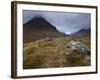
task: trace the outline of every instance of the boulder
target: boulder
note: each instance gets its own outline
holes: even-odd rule
[[[67,50],[66,55],[73,54],[74,54],[75,51],[80,54],[86,54],[90,55],[90,48],[89,48],[84,44],[78,41],[73,41],[73,40],[69,42],[67,46]]]

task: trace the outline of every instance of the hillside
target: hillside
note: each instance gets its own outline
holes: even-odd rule
[[[24,46],[24,57],[23,64],[24,62],[23,67],[24,69],[43,68],[61,67],[67,67],[74,66],[72,67],[79,66],[86,66],[90,65],[91,59],[90,61],[90,56],[88,55],[84,55],[78,54],[75,52],[76,53],[71,56],[66,56],[67,50],[67,45],[70,40],[77,40],[83,43],[89,47],[90,47],[90,41],[89,37],[81,37],[83,36],[78,37],[80,36],[76,37],[77,36],[73,37],[67,36],[68,37],[64,37],[50,38],[46,38],[34,41],[29,43],[25,43]]]
[[[38,16],[39,17],[36,17],[31,20],[23,25],[23,39],[25,43],[28,42],[29,42],[43,38],[50,37],[56,37],[67,36],[65,34],[58,31],[57,31],[56,27],[51,24],[46,20],[42,17]]]
[[[82,29],[70,35],[77,36],[86,36],[90,37],[91,29],[90,28],[88,29]]]

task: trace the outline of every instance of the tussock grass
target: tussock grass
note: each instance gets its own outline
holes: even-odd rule
[[[76,37],[71,37],[69,36],[67,37],[51,38],[47,39],[43,38],[45,39],[42,39],[28,43],[24,43],[23,52],[24,50],[23,56],[24,60],[23,58],[23,67],[24,69],[37,68],[45,68],[60,67],[78,66],[85,66],[90,65],[90,55],[83,55],[77,53],[79,52],[72,52],[76,54],[71,55],[67,55],[66,57],[67,48],[67,45],[70,40],[77,40],[83,43],[89,47],[90,47],[90,38],[88,37],[80,37],[82,36],[78,37],[80,36]]]

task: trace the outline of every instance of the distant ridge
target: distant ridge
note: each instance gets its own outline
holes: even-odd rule
[[[82,29],[70,35],[74,35],[75,37],[75,35],[78,36],[90,36],[91,32],[91,29],[90,28],[86,29]]]
[[[56,28],[56,27],[51,24],[46,20],[44,18],[40,16],[39,16],[37,17],[36,17],[24,24],[23,25],[23,35],[24,37],[23,38],[24,42],[28,42],[39,39],[47,37],[54,37],[67,36],[63,33],[59,32]]]

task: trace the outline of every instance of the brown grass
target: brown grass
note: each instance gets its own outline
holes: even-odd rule
[[[85,66],[90,65],[90,56],[88,55],[82,55],[77,53],[79,52],[73,52],[76,54],[66,56],[67,49],[67,45],[70,40],[77,40],[83,43],[89,47],[90,47],[90,38],[88,37],[83,37],[79,36],[75,37],[70,37],[70,36],[69,37],[65,37],[53,38],[48,39],[50,40],[43,39],[39,39],[41,40],[34,41],[30,43],[25,43],[24,46],[24,53],[23,57],[24,57],[23,63],[23,67],[24,69],[37,68],[45,68],[60,67],[78,66]]]

